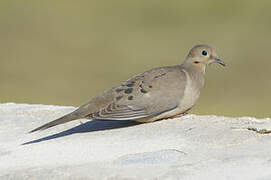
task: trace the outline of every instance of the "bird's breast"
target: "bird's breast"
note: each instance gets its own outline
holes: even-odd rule
[[[186,83],[184,92],[183,96],[184,97],[180,99],[179,106],[181,112],[184,112],[188,110],[194,106],[200,95],[200,86],[199,88],[198,84],[194,78],[190,76],[188,72],[184,70],[184,71],[186,75]]]

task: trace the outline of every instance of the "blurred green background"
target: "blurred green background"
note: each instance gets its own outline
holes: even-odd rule
[[[229,116],[245,116],[270,117],[271,95],[271,1],[267,0],[255,1],[256,0],[198,1],[191,0],[183,1],[138,0],[132,1],[119,0],[109,1],[72,1],[0,0],[0,102],[9,102],[66,105],[79,106],[105,90],[114,86],[134,75],[154,67],[179,64],[183,61],[189,49],[196,44],[206,43],[216,48],[219,56],[227,63],[226,69],[214,64],[208,67],[206,75],[206,83],[197,106],[193,108],[192,113],[201,114],[211,114]]]

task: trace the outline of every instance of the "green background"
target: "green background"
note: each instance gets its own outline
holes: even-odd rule
[[[267,0],[257,1],[253,0],[201,1],[170,1],[149,0],[79,1],[44,1],[0,0],[0,103],[9,102],[66,105],[79,106],[105,90],[117,85],[134,75],[154,67],[179,64],[183,61],[189,49],[196,44],[208,44],[215,47],[220,57],[228,66],[224,68],[217,65],[212,65],[207,68],[206,83],[197,105],[193,108],[192,113],[201,114],[211,114],[229,116],[245,116],[270,117],[271,93],[271,1]]]

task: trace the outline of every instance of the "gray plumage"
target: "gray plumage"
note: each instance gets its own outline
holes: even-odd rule
[[[145,72],[135,76],[118,86],[113,88],[94,98],[71,113],[57,119],[33,130],[30,132],[47,129],[56,125],[68,122],[73,120],[85,118],[89,119],[106,120],[132,120],[140,122],[150,122],[176,116],[185,113],[194,106],[200,95],[200,90],[204,84],[205,65],[215,62],[225,66],[225,65],[222,61],[218,59],[214,49],[207,45],[197,45],[191,49],[185,61],[180,65],[156,68]]]

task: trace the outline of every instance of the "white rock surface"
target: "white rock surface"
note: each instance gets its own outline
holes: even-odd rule
[[[271,180],[271,174],[271,127],[271,119],[257,119],[249,117],[235,118],[208,116],[187,115],[181,118],[160,121],[152,123],[140,124],[124,121],[85,121],[84,125],[77,121],[57,126],[47,130],[29,134],[28,131],[67,113],[75,109],[74,107],[68,107],[6,103],[0,105],[0,179],[104,179],[196,179],[209,179]]]

